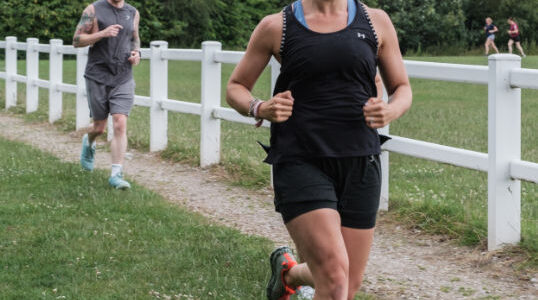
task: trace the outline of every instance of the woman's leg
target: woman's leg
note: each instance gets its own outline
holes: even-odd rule
[[[304,259],[306,264],[297,265],[288,272],[285,277],[286,283],[291,286],[306,285],[315,286],[316,289],[314,299],[319,300],[347,300],[349,277],[349,265],[345,242],[342,234],[340,217],[337,211],[332,209],[318,209],[299,216],[287,223],[287,228],[299,252]]]
[[[374,228],[370,229],[358,229],[343,227],[341,229],[348,255],[349,263],[349,275],[348,300],[353,300],[356,294],[360,288],[362,283],[367,263],[374,237]]]
[[[524,57],[526,56],[524,52],[520,42],[518,42],[517,41],[516,46],[520,52],[523,57]]]
[[[490,40],[491,42],[491,44],[494,50],[495,50],[498,55],[499,53],[499,51],[494,42],[494,40]]]
[[[485,46],[485,55],[488,55],[489,51],[489,49],[490,39],[486,39]]]

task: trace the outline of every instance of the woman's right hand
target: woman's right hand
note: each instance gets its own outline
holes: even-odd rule
[[[292,115],[293,107],[294,100],[290,90],[284,92],[276,94],[274,97],[260,105],[259,110],[258,116],[263,119],[267,120],[271,122],[279,123],[287,121]]]

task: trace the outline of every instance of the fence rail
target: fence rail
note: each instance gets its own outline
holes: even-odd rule
[[[381,209],[388,209],[389,176],[389,151],[415,157],[481,171],[488,173],[488,247],[491,251],[504,245],[520,242],[521,180],[538,183],[538,164],[521,160],[521,88],[538,89],[538,70],[522,69],[520,58],[514,55],[491,55],[488,66],[478,66],[412,61],[404,61],[409,77],[417,78],[488,85],[488,154],[395,136],[383,146],[382,162],[383,178]],[[201,119],[201,135],[200,156],[201,166],[205,167],[220,162],[220,120],[245,124],[255,124],[254,120],[245,117],[230,108],[221,107],[221,63],[237,64],[245,53],[237,51],[223,51],[219,42],[204,42],[201,49],[169,49],[165,41],[153,41],[149,49],[141,49],[142,59],[150,59],[150,97],[135,95],[135,105],[150,108],[150,151],[160,151],[167,147],[168,112],[174,112],[199,115]],[[17,105],[17,82],[27,84],[26,105],[28,113],[37,110],[38,88],[49,89],[49,120],[52,124],[62,116],[62,93],[76,94],[76,130],[89,126],[90,122],[84,80],[84,69],[87,62],[88,50],[63,45],[62,40],[51,40],[49,44],[39,44],[38,39],[30,38],[25,42],[17,42],[16,37],[6,37],[5,41],[0,41],[0,47],[5,49],[6,65],[5,72],[0,72],[0,78],[6,81],[5,96],[6,109]],[[168,99],[168,64],[169,60],[188,61],[200,61],[202,65],[202,91],[201,104]],[[62,76],[63,55],[77,55],[77,85],[64,84]],[[39,53],[49,53],[49,81],[38,78]],[[17,51],[26,51],[27,69],[26,76],[17,74]],[[273,90],[280,68],[279,63],[273,57],[267,66],[271,69],[271,87]],[[389,126],[380,130],[384,135],[389,133]]]

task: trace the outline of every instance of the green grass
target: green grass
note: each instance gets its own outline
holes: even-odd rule
[[[466,245],[485,245],[487,233],[487,174],[399,155],[391,154],[390,197],[391,213],[397,218],[430,233],[448,234]],[[413,107],[405,116],[391,125],[391,134],[483,152],[487,152],[487,86],[412,79],[414,97]],[[222,167],[226,170],[225,174],[232,183],[253,188],[267,186],[269,182],[269,167],[262,163],[264,153],[255,141],[269,142],[269,130],[222,121]],[[169,148],[161,153],[167,159],[195,164],[199,162],[199,117],[189,115],[169,113]],[[538,185],[529,183],[522,183],[522,249],[528,251],[529,259],[534,265],[538,265]],[[191,62],[169,62],[169,98],[195,102],[200,102],[200,64]],[[522,90],[522,158],[538,163],[538,125],[536,121],[538,113],[538,90]],[[149,120],[148,108],[134,108],[129,125],[129,139],[130,145],[143,150],[148,150]],[[428,61],[487,65],[487,58],[478,56],[459,57],[432,57],[406,58]],[[137,94],[149,95],[149,64],[145,62],[136,69]],[[74,130],[74,101],[72,96],[66,96],[64,101],[65,117],[59,123],[60,129]],[[47,121],[47,91],[42,91],[40,112],[23,116],[30,121]],[[269,75],[267,71],[257,84],[254,94],[262,98],[269,98]],[[538,68],[538,56],[523,58],[523,68]],[[64,75],[67,82],[74,77],[74,63],[66,60]],[[223,107],[225,85],[233,66],[223,65]],[[24,86],[20,85],[19,103],[24,102]],[[47,78],[46,60],[41,67],[42,78]],[[20,61],[18,70],[24,70],[24,62]],[[24,112],[23,104],[14,111]],[[3,94],[3,83],[0,83],[0,95]]]
[[[171,296],[180,294],[191,295],[198,299],[263,299],[264,286],[268,276],[266,261],[273,244],[265,239],[245,236],[234,230],[214,225],[201,216],[187,212],[167,202],[159,196],[135,184],[131,192],[123,192],[110,189],[107,184],[107,174],[103,171],[89,173],[81,171],[78,165],[65,163],[24,145],[0,139],[0,180],[2,187],[0,198],[0,279],[1,299],[57,299],[60,295],[71,299],[132,299],[149,298],[151,290]]]

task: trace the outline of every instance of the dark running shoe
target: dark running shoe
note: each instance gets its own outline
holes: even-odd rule
[[[267,286],[267,298],[270,300],[287,300],[301,287],[293,288],[287,285],[284,280],[284,274],[297,264],[297,263],[289,247],[279,247],[273,251],[270,257],[270,262],[272,273],[271,277]]]

